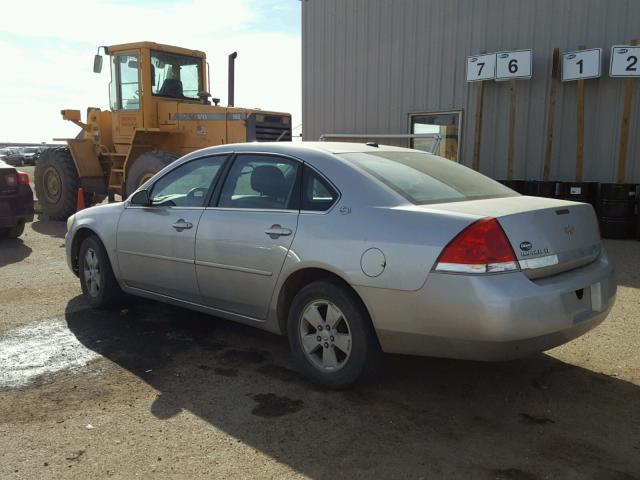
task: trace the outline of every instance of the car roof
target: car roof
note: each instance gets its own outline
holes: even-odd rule
[[[410,149],[387,145],[368,145],[364,143],[305,141],[301,142],[257,142],[228,144],[205,148],[192,153],[189,157],[228,152],[245,152],[249,151],[258,152],[264,152],[290,154],[292,155],[304,153],[306,151],[318,151],[332,154],[365,152],[384,151],[416,151]]]

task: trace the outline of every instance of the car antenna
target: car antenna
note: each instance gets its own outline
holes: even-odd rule
[[[369,146],[378,148],[379,146],[377,142],[366,142],[366,145]]]

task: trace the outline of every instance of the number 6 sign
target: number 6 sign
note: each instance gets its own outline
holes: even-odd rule
[[[492,80],[495,76],[496,54],[492,53],[493,54],[484,54],[467,57],[466,78],[467,82],[471,82],[487,80]]]
[[[520,50],[518,51],[514,51],[500,52],[496,54],[496,73],[495,77],[496,81],[518,79],[530,79],[532,76],[532,50]]]
[[[640,77],[640,47],[621,45],[611,47],[610,77]]]

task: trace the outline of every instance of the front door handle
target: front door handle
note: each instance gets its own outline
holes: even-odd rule
[[[176,220],[178,221],[171,226],[179,232],[180,232],[186,229],[190,229],[194,226],[191,222],[187,222],[183,219]]]
[[[280,227],[282,226],[278,224],[273,224],[269,229],[265,230],[265,234],[267,234],[270,238],[275,239],[279,238],[281,236],[288,236],[292,234],[292,230],[291,229]]]

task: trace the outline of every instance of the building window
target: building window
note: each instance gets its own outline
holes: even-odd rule
[[[411,138],[411,148],[429,152],[457,162],[459,157],[459,142],[460,122],[461,112],[444,112],[442,113],[434,113],[414,114],[410,115],[410,133],[415,134],[425,134],[429,136],[425,138]]]

